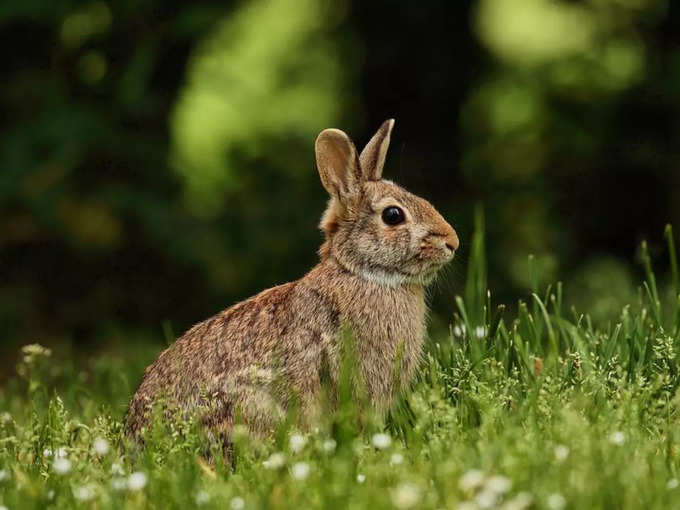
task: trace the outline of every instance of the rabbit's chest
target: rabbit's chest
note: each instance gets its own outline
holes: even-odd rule
[[[357,349],[366,387],[374,402],[381,406],[388,406],[396,390],[409,384],[414,375],[421,355],[425,333],[425,305],[423,292],[406,292],[400,289],[387,293],[381,288],[381,292],[363,297],[368,299],[354,301],[346,316],[347,322],[351,325],[357,344]]]

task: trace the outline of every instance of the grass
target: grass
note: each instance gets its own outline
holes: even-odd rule
[[[562,285],[540,290],[532,267],[533,292],[511,314],[492,303],[486,280],[481,219],[471,244],[468,281],[449,332],[429,342],[420,374],[410,394],[403,397],[384,423],[359,411],[350,389],[341,387],[337,412],[327,414],[314,430],[297,431],[291,419],[272,438],[253,439],[240,427],[235,433],[233,466],[218,455],[213,465],[204,461],[203,452],[209,447],[193,423],[156,423],[157,433],[142,452],[126,445],[120,424],[126,403],[145,366],[156,354],[151,349],[95,358],[81,366],[66,354],[35,347],[25,348],[17,377],[0,390],[0,505],[9,509],[57,507],[126,508],[461,508],[544,509],[583,508],[680,508],[680,406],[678,350],[680,346],[680,298],[664,306],[645,246],[641,247],[646,276],[637,301],[624,308],[612,325],[594,326],[588,316],[563,308]],[[678,272],[672,230],[665,231],[671,257],[672,295],[678,297]]]

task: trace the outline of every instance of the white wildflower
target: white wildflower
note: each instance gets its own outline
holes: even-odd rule
[[[58,458],[66,458],[68,455],[66,448],[62,447],[61,447],[59,448],[58,448],[55,454],[55,457]]]
[[[47,499],[50,501],[51,501],[54,499],[55,495],[55,491],[52,489],[50,489],[46,494]]]
[[[496,475],[491,477],[486,481],[485,486],[485,490],[488,490],[496,494],[503,494],[507,492],[511,489],[512,485],[512,481],[508,478],[500,475]]]
[[[201,490],[196,493],[195,497],[195,501],[198,506],[201,506],[208,503],[210,500],[210,494],[204,490]]]
[[[373,446],[379,449],[385,449],[389,447],[391,443],[391,438],[388,434],[382,433],[373,434],[372,441]]]
[[[94,498],[95,494],[92,488],[88,486],[81,486],[73,489],[73,494],[75,499],[81,501],[89,501]]]
[[[402,464],[404,459],[402,454],[400,453],[396,453],[392,454],[390,459],[390,463],[394,465],[398,465]]]
[[[487,334],[487,328],[483,326],[477,326],[475,329],[475,336],[479,339],[485,338]]]
[[[557,493],[553,493],[548,496],[547,501],[547,506],[552,510],[563,510],[566,506],[566,500],[561,494]]]
[[[462,491],[467,492],[474,490],[480,487],[484,483],[485,477],[484,473],[480,470],[474,469],[469,470],[460,477],[458,484],[459,487]]]
[[[124,471],[122,467],[118,462],[114,462],[111,466],[110,473],[116,475],[124,475]]]
[[[110,484],[111,488],[116,491],[122,491],[126,489],[128,484],[126,478],[120,476],[116,476],[111,479]]]
[[[677,478],[673,478],[669,479],[666,485],[666,486],[668,490],[672,490],[676,488],[680,485],[680,483]]]
[[[393,490],[391,494],[393,504],[398,508],[412,508],[420,501],[420,489],[416,486],[412,484],[402,484]]]
[[[44,458],[48,458],[52,456],[52,450],[48,448],[47,448],[43,450],[43,456]]]
[[[231,510],[243,510],[245,506],[245,502],[243,498],[239,497],[233,497],[230,501],[230,506]]]
[[[72,465],[71,461],[66,458],[56,458],[53,463],[53,469],[57,474],[62,475],[68,474],[71,470]]]
[[[1,471],[0,469],[0,482],[3,482],[9,479],[9,473],[6,469],[2,469]]]
[[[454,336],[458,337],[459,338],[465,335],[466,329],[464,324],[460,325],[458,325],[454,326],[453,331]]]
[[[147,475],[143,472],[134,472],[127,478],[127,486],[128,490],[133,491],[139,491],[143,489],[146,485],[148,480]]]
[[[0,510],[7,510],[9,509],[5,506],[4,505],[0,505]]]
[[[309,474],[310,470],[310,465],[305,462],[298,462],[292,466],[292,474],[295,479],[299,480],[303,480],[307,478]]]
[[[289,443],[290,448],[293,453],[299,453],[305,446],[307,441],[305,437],[299,434],[294,434],[290,436]]]
[[[533,502],[533,498],[531,494],[527,492],[520,492],[513,498],[507,501],[502,507],[503,510],[524,510],[530,507]]]
[[[563,445],[557,445],[554,449],[554,455],[557,462],[562,462],[568,458],[570,451],[570,450],[567,446]]]
[[[475,498],[475,501],[480,509],[490,509],[495,507],[498,501],[499,497],[497,493],[487,489],[483,489],[485,490],[480,491]]]
[[[103,456],[107,454],[109,450],[109,444],[107,440],[103,438],[99,437],[94,440],[93,444],[93,448],[96,454],[100,456]]]
[[[610,442],[615,445],[620,446],[624,444],[626,439],[624,433],[620,431],[616,431],[611,434],[609,438]]]
[[[363,484],[364,483],[366,478],[364,474],[357,474],[357,475],[356,479],[359,484]]]
[[[263,467],[267,469],[275,470],[281,468],[285,463],[285,456],[281,453],[276,452],[270,455],[268,459],[263,462]]]
[[[332,439],[328,439],[323,442],[322,447],[323,451],[327,453],[331,453],[335,450],[337,445],[336,441]]]
[[[0,422],[4,423],[8,423],[12,421],[12,416],[9,412],[5,412],[1,414],[0,415]]]

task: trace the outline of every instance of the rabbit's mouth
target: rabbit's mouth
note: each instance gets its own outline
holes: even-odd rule
[[[424,285],[428,285],[434,281],[437,275],[444,266],[450,261],[452,257],[445,257],[447,258],[432,260],[428,260],[424,261],[420,258],[420,263],[418,268],[410,272],[411,275],[409,281],[413,283],[419,283]]]

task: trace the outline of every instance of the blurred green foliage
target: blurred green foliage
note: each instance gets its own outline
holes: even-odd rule
[[[0,6],[2,135],[0,142],[0,333],[7,347],[31,340],[86,343],[123,342],[140,334],[170,340],[187,326],[263,288],[298,277],[315,262],[320,235],[315,228],[326,199],[314,167],[313,140],[320,129],[332,126],[344,128],[361,146],[385,117],[398,118],[385,174],[432,201],[461,233],[463,258],[469,248],[474,204],[483,204],[488,224],[489,279],[502,301],[528,290],[527,254],[531,253],[544,280],[563,279],[583,296],[603,320],[633,293],[630,261],[640,238],[649,237],[653,256],[666,221],[680,225],[680,124],[680,44],[678,4],[661,0],[469,0],[458,2],[275,0],[164,2],[156,0],[41,3],[7,0]],[[464,288],[460,261],[433,302],[447,324],[454,296]]]

